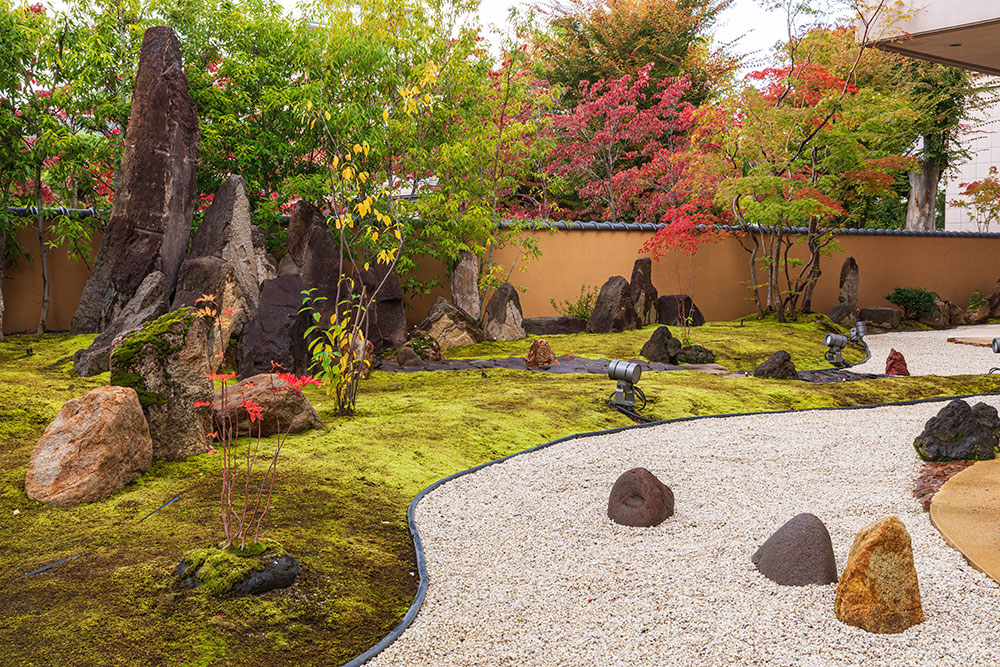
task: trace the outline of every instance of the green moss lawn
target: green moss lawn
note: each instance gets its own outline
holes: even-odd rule
[[[376,372],[362,385],[356,417],[333,418],[331,402],[314,388],[309,393],[329,429],[290,437],[282,453],[278,487],[263,535],[278,541],[299,560],[304,572],[293,587],[256,598],[218,599],[180,585],[171,574],[184,552],[218,543],[222,535],[218,512],[218,459],[207,453],[182,462],[158,463],[138,481],[101,502],[65,509],[51,508],[26,498],[23,482],[32,447],[63,402],[107,381],[107,376],[85,379],[72,375],[71,353],[91,340],[87,335],[10,336],[0,343],[0,635],[3,665],[338,665],[370,647],[399,621],[416,591],[415,560],[406,526],[406,505],[419,490],[439,478],[483,462],[571,433],[622,426],[630,422],[603,404],[613,387],[606,377],[498,370],[399,374]],[[1000,376],[901,378],[825,385],[722,377],[692,372],[644,374],[641,385],[651,401],[644,414],[657,419],[700,414],[838,406],[1000,390]],[[799,368],[822,367],[824,323],[785,324],[746,322],[711,324],[693,331],[693,342],[711,347],[732,370],[747,370],[778,348],[788,349]],[[551,337],[556,354],[633,358],[651,330],[606,336]],[[450,356],[507,356],[524,353],[526,342],[453,351]],[[19,575],[83,551],[87,554],[29,579]],[[140,524],[139,520],[179,494],[181,499]],[[25,357],[28,344],[36,354]]]

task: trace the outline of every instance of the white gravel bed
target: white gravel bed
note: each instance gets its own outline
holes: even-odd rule
[[[971,337],[992,338],[1000,335],[1000,329],[995,325],[978,325],[960,327],[946,330],[893,332],[869,335],[865,339],[872,353],[870,361],[849,370],[864,373],[884,373],[886,361],[891,349],[895,349],[904,355],[910,375],[937,375],[942,376],[987,373],[990,368],[1000,366],[1000,357],[989,348],[946,342],[949,337]]]
[[[413,624],[369,665],[1000,665],[1000,588],[943,542],[912,495],[912,479],[920,467],[911,440],[945,403],[912,406],[712,419],[660,426],[574,440],[520,456],[442,485],[419,503],[415,515],[425,549],[430,581],[427,597]],[[834,612],[836,585],[782,587],[761,576],[749,557],[779,526],[799,512],[812,512],[826,522],[841,571],[857,530],[890,514],[901,518],[912,537],[926,621],[898,635],[874,635],[838,622]],[[622,471],[645,466],[672,488],[676,499],[675,515],[654,528],[631,528],[614,524],[606,515],[607,494]],[[1000,397],[987,397],[987,402],[1000,408]]]

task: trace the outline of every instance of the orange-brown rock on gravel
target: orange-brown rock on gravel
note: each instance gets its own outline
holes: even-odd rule
[[[25,480],[25,489],[29,498],[57,506],[66,506],[99,500],[119,490],[150,469],[152,462],[152,442],[149,429],[135,390],[127,387],[105,386],[93,390],[81,397],[66,402],[34,448]]]
[[[841,576],[837,589],[835,608],[838,619],[845,623],[874,633],[887,634],[899,633],[924,620],[910,537],[903,523],[894,515],[867,526],[859,531],[850,550],[847,563]]]

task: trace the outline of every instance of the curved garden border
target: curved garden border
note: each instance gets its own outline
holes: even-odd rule
[[[395,641],[413,622],[425,598],[429,581],[421,539],[415,523],[415,510],[418,503],[429,493],[442,484],[520,455],[540,450],[561,443],[585,437],[613,434],[628,430],[647,428],[654,426],[707,419],[741,417],[799,412],[828,412],[870,409],[891,406],[901,406],[940,402],[984,396],[1000,396],[1000,391],[991,393],[958,395],[912,400],[850,406],[759,412],[735,413],[690,416],[630,425],[605,430],[572,434],[470,468],[450,475],[434,482],[418,493],[410,502],[407,513],[408,527],[412,536],[417,560],[417,567],[420,583],[413,602],[397,626],[373,647],[346,663],[343,667],[359,667],[376,656]]]

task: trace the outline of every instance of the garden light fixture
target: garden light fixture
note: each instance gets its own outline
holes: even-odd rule
[[[645,406],[645,398],[642,392],[633,385],[639,381],[642,371],[638,363],[615,360],[609,361],[608,372],[609,378],[618,382],[617,387],[610,400],[613,406],[632,411],[636,404],[636,394],[638,393]]]
[[[828,348],[825,357],[826,361],[838,367],[845,365],[842,355],[842,351],[848,344],[848,337],[838,334],[826,334],[825,340],[825,344]]]
[[[864,337],[867,335],[867,329],[864,321],[858,321],[853,328],[850,329],[849,334],[851,342],[862,342]]]
[[[1000,338],[995,337],[992,340],[991,346],[992,350],[995,354],[1000,354]],[[992,373],[1000,371],[1000,368],[994,367],[989,370],[988,373],[992,374]]]

